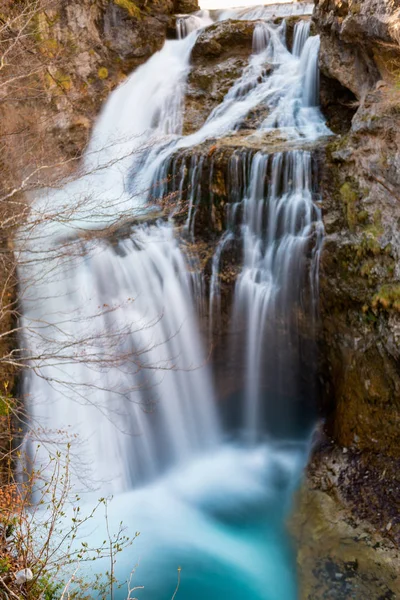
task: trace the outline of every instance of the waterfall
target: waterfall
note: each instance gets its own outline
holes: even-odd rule
[[[305,265],[311,248],[316,262],[321,236],[318,211],[312,197],[310,152],[299,150],[269,156],[261,152],[240,159],[235,154],[229,166],[232,194],[230,225],[217,245],[212,262],[208,301],[204,294],[204,279],[189,249],[180,248],[173,233],[173,219],[168,224],[134,227],[128,236],[113,243],[80,240],[80,232],[108,221],[117,211],[123,216],[139,210],[148,195],[161,199],[168,193],[168,176],[172,167],[177,207],[186,193],[188,208],[184,231],[193,242],[196,213],[204,191],[204,156],[193,154],[187,167],[185,159],[175,158],[180,149],[190,148],[211,136],[220,136],[237,129],[250,109],[262,102],[271,110],[257,134],[274,127],[298,139],[312,139],[327,132],[316,103],[318,38],[309,37],[309,23],[299,22],[294,31],[293,53],[287,49],[285,20],[279,26],[267,21],[255,25],[250,62],[200,130],[189,136],[182,136],[182,106],[191,50],[199,32],[187,30],[185,39],[170,41],[112,94],[98,121],[85,157],[82,176],[58,191],[45,193],[34,203],[35,215],[52,203],[57,216],[40,227],[38,235],[29,241],[20,233],[25,265],[20,268],[24,318],[26,343],[34,370],[26,375],[24,387],[33,424],[49,432],[47,443],[51,445],[53,433],[67,427],[79,441],[79,470],[81,479],[106,482],[112,491],[124,490],[159,475],[167,468],[222,441],[224,433],[218,418],[208,359],[199,331],[198,313],[204,317],[206,303],[209,307],[209,329],[217,328],[221,308],[220,267],[225,251],[237,237],[237,218],[241,215],[239,234],[243,248],[243,268],[237,280],[232,321],[245,329],[243,364],[246,372],[242,426],[248,439],[258,440],[265,430],[265,393],[271,393],[276,404],[296,395],[300,369],[296,310],[301,309],[305,272],[317,273],[316,265]],[[198,28],[208,23],[208,14],[194,16]],[[63,252],[63,245],[68,236],[76,241]],[[265,63],[274,65],[272,72],[265,72]],[[68,218],[64,217],[65,206],[70,202]],[[290,386],[284,374],[291,369]]]
[[[246,20],[273,19],[281,17],[287,17],[312,15],[314,7],[313,3],[309,2],[303,2],[293,3],[289,0],[281,0],[281,2],[265,2],[265,5],[253,6],[244,6],[242,5],[238,8],[230,9],[222,11],[219,16],[219,20],[233,19]]]
[[[155,476],[167,466],[189,458],[192,453],[214,445],[218,438],[218,422],[216,418],[212,387],[205,354],[198,336],[191,289],[185,259],[174,238],[172,229],[166,226],[136,228],[131,238],[121,239],[114,248],[107,244],[89,244],[84,261],[77,259],[72,268],[69,263],[58,269],[57,279],[35,287],[35,295],[25,300],[24,310],[32,323],[46,322],[45,332],[38,330],[29,336],[28,343],[48,358],[40,370],[40,377],[30,374],[25,385],[32,395],[30,402],[32,419],[48,430],[47,444],[59,442],[58,436],[51,440],[52,432],[64,432],[66,424],[79,440],[79,461],[80,479],[103,481],[115,492],[126,489]],[[67,305],[71,320],[60,325],[60,315]],[[40,308],[44,301],[46,313]]]
[[[244,182],[242,230],[244,264],[236,285],[234,310],[232,321],[234,328],[241,320],[245,338],[243,345],[246,368],[243,419],[244,429],[248,438],[254,441],[261,438],[266,428],[273,432],[299,421],[299,400],[304,403],[305,390],[302,390],[302,354],[300,343],[299,319],[303,319],[308,335],[312,332],[315,314],[312,298],[317,285],[317,266],[323,231],[319,211],[312,198],[311,155],[305,151],[293,151],[269,156],[259,152],[252,156],[248,180]],[[305,294],[311,306],[305,305]],[[267,171],[270,179],[266,188]],[[304,280],[309,272],[311,280]]]
[[[310,34],[310,21],[301,21],[296,23],[294,33],[293,47],[292,54],[297,57],[300,57],[301,54]]]
[[[191,33],[201,28],[213,23],[213,21],[210,17],[209,11],[203,10],[191,15],[182,15],[177,17],[176,24],[176,31],[178,39],[182,39],[186,37]]]
[[[323,233],[310,145],[329,132],[318,107],[318,37],[310,37],[309,23],[301,20],[295,28],[292,51],[287,47],[285,19],[279,25],[270,20],[270,6],[233,11],[237,18],[261,20],[254,26],[253,51],[241,74],[199,130],[183,136],[183,109],[191,52],[200,28],[210,24],[209,14],[179,17],[177,24],[178,40],[171,40],[112,93],[97,122],[79,176],[58,190],[44,190],[34,202],[32,227],[21,231],[18,241],[25,350],[29,367],[22,382],[32,428],[25,443],[38,462],[46,465],[49,449],[71,440],[73,479],[76,489],[88,487],[117,495],[114,518],[137,509],[148,522],[159,524],[149,549],[175,543],[171,556],[193,555],[213,572],[203,591],[190,558],[186,598],[219,597],[283,600],[295,598],[295,584],[285,568],[289,562],[282,522],[305,454],[306,429],[312,424],[304,404],[312,402],[314,377],[312,359],[318,288],[318,262]],[[227,168],[228,196],[224,229],[214,244],[207,271],[203,267],[212,243],[196,253],[198,218],[205,196],[211,197],[215,166],[212,155],[201,150],[203,142],[234,136],[244,126],[249,113],[260,105],[266,112],[252,138],[261,149],[232,149]],[[212,346],[222,322],[222,267],[232,246],[240,257],[230,310],[228,354],[232,356],[229,379],[236,386],[225,416],[215,379]],[[266,149],[272,132],[278,133],[282,149],[270,152]],[[310,4],[292,4],[292,14],[309,14]],[[34,229],[34,222],[52,206],[52,216]],[[154,598],[163,597],[150,575],[146,574]],[[167,219],[162,219],[162,203],[173,205]],[[158,549],[151,556],[165,566],[170,556],[160,558]],[[185,534],[179,519],[184,514],[190,525]],[[243,561],[243,543],[250,558]],[[290,14],[287,6],[281,5],[282,14]],[[242,516],[246,525],[239,537]]]

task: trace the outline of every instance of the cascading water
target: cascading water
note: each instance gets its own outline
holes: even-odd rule
[[[200,11],[196,14],[188,15],[182,15],[177,17],[176,24],[176,30],[178,39],[182,39],[186,37],[191,33],[207,25],[211,25],[214,21],[210,18],[209,11],[203,10],[205,11]]]
[[[312,338],[315,308],[312,303],[313,294],[317,281],[316,276],[322,233],[319,211],[312,198],[311,156],[309,152],[298,150],[269,156],[259,152],[251,158],[248,179],[244,181],[241,230],[243,242],[244,265],[236,284],[234,310],[232,321],[235,330],[241,321],[245,333],[240,345],[239,360],[246,363],[243,417],[244,430],[251,440],[262,439],[265,431],[293,433],[291,426],[299,423],[299,415],[305,411],[304,398],[305,390],[302,390],[302,355],[299,318],[304,320],[303,326]],[[310,306],[304,306],[304,295],[308,291]],[[311,279],[307,285],[305,279],[308,275]],[[235,159],[236,168],[241,166]],[[270,179],[266,188],[267,175]],[[307,259],[311,263],[307,269]]]
[[[182,137],[183,103],[191,50],[198,34],[194,29],[209,24],[209,15],[197,15],[195,20],[178,23],[179,40],[169,42],[112,94],[96,127],[84,161],[82,176],[58,191],[43,193],[34,203],[33,214],[40,217],[51,204],[54,216],[33,233],[21,231],[19,249],[27,359],[32,367],[24,383],[32,429],[26,446],[34,446],[32,439],[47,437],[36,458],[44,463],[56,431],[73,439],[74,485],[83,488],[83,482],[106,493],[118,493],[110,508],[110,525],[122,519],[143,535],[125,555],[115,574],[125,580],[140,556],[137,583],[146,587],[136,595],[155,599],[174,594],[176,567],[183,566],[179,594],[187,598],[290,600],[296,597],[294,569],[283,528],[283,519],[306,452],[306,442],[288,442],[286,430],[268,441],[302,395],[301,327],[307,315],[309,336],[314,322],[319,250],[322,237],[319,209],[314,201],[310,151],[296,147],[329,133],[319,112],[316,97],[318,81],[318,38],[310,38],[308,23],[302,22],[296,27],[292,52],[287,49],[285,22],[280,25],[265,21],[256,24],[250,63],[203,126],[196,133]],[[204,298],[204,279],[190,249],[195,236],[196,215],[204,190],[205,157],[193,153],[189,163],[178,154],[206,141],[238,131],[250,111],[261,104],[269,113],[254,134],[259,139],[276,128],[294,147],[271,155],[263,151],[235,153],[228,164],[232,191],[226,230],[222,235],[211,262],[209,299]],[[240,342],[234,353],[245,370],[238,427],[243,435],[231,441],[235,431],[220,417],[208,353],[203,343],[196,307],[208,306],[211,337],[219,319],[221,307],[220,264],[231,243],[240,244],[244,260],[236,283],[231,323]],[[182,228],[183,240],[177,241],[173,221],[132,226],[132,218],[146,219],[146,199],[164,200],[170,194],[170,171],[177,212],[187,199],[187,218]],[[116,222],[118,226],[109,240],[101,242],[92,230]],[[99,523],[97,533],[89,532],[92,547],[104,533]],[[260,12],[238,12],[239,18],[260,19]],[[125,598],[121,589],[113,597]]]

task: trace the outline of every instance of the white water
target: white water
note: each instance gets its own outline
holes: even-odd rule
[[[29,334],[28,344],[44,357],[40,362],[40,377],[31,372],[25,386],[35,394],[30,401],[33,420],[48,432],[47,441],[62,439],[65,428],[79,439],[79,478],[87,483],[96,484],[115,493],[132,487],[144,479],[151,479],[169,465],[189,459],[192,453],[216,444],[219,436],[213,392],[205,356],[199,336],[184,257],[169,226],[136,229],[133,237],[121,240],[112,248],[109,244],[87,243],[85,261],[81,257],[57,267],[57,278],[35,286],[35,296],[25,298],[24,309],[35,329]],[[45,323],[44,329],[38,323]]]
[[[201,28],[211,24],[214,22],[210,16],[209,11],[203,10],[196,13],[189,15],[183,15],[178,17],[176,22],[176,26],[177,36],[179,40],[185,38],[191,33]]]
[[[313,331],[315,311],[312,301],[317,283],[319,252],[323,231],[320,215],[312,197],[311,156],[309,152],[298,150],[286,153],[277,153],[270,157],[260,152],[254,155],[250,162],[248,178],[244,181],[242,207],[243,214],[241,229],[243,241],[244,265],[236,284],[234,310],[232,320],[233,326],[242,320],[245,333],[243,360],[246,360],[245,395],[243,414],[244,429],[252,441],[262,438],[265,427],[276,429],[282,421],[287,425],[299,418],[293,404],[301,389],[302,356],[299,341],[298,320],[301,313],[306,318],[308,335]],[[311,291],[309,299],[312,306],[304,306],[302,297],[306,289]],[[308,249],[313,248],[308,269],[306,263]],[[269,187],[265,189],[267,170],[269,170]],[[240,161],[235,160],[236,169],[241,167]],[[270,402],[265,403],[266,392]],[[310,279],[305,281],[308,272]]]
[[[20,269],[27,359],[33,370],[27,373],[24,386],[33,430],[44,443],[37,456],[44,464],[50,447],[67,433],[72,442],[74,485],[100,487],[102,494],[128,492],[118,497],[110,507],[112,520],[127,519],[131,527],[142,530],[145,542],[124,556],[120,574],[127,578],[127,570],[143,555],[143,579],[152,599],[164,597],[164,580],[170,587],[177,565],[186,559],[188,577],[182,585],[183,598],[242,598],[290,600],[296,596],[293,569],[281,522],[304,457],[304,446],[281,450],[265,439],[260,413],[266,384],[260,375],[266,357],[264,334],[280,303],[290,312],[297,276],[300,282],[305,251],[318,218],[310,187],[310,153],[301,151],[269,157],[260,153],[251,158],[250,174],[232,209],[232,226],[240,213],[244,263],[237,285],[235,311],[238,320],[248,319],[245,352],[246,378],[241,427],[253,445],[241,447],[224,441],[230,433],[221,423],[195,305],[204,306],[202,278],[194,261],[191,273],[187,267],[189,251],[177,245],[172,223],[138,226],[108,242],[86,239],[89,231],[145,212],[147,199],[160,198],[169,188],[164,182],[176,152],[235,132],[252,109],[261,104],[271,111],[256,135],[280,127],[283,137],[300,143],[328,133],[316,104],[318,39],[306,39],[305,25],[297,27],[293,54],[286,47],[284,22],[280,27],[267,22],[256,25],[254,52],[242,74],[199,131],[182,137],[183,103],[190,53],[198,33],[179,25],[183,39],[169,42],[110,96],[97,124],[82,168],[83,176],[58,190],[45,192],[33,205],[34,218],[51,210],[54,217],[45,224],[20,234],[20,254],[25,263]],[[212,262],[211,293],[208,300],[213,324],[219,320],[220,296],[219,265],[234,232],[232,228],[221,239]],[[196,210],[201,197],[203,162],[193,154],[186,234],[193,240]],[[273,163],[270,188],[267,194],[264,181],[268,164]],[[183,201],[184,175],[180,172],[178,201]],[[282,361],[282,375],[290,363]],[[157,577],[150,573],[154,563]],[[274,67],[268,75],[265,65]]]
[[[269,19],[273,19],[278,17],[301,16],[311,15],[313,11],[314,7],[313,3],[302,2],[294,3],[287,0],[282,0],[279,2],[267,0],[265,3],[257,6],[238,0],[236,8],[231,9],[232,3],[229,1],[230,7],[219,15],[219,20],[232,19],[248,20]],[[202,2],[202,8],[209,8],[206,2]],[[224,3],[222,2],[218,8],[224,8]],[[213,7],[217,8],[214,3]]]

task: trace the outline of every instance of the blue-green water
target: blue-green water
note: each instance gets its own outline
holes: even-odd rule
[[[126,535],[133,535],[137,529],[141,535],[118,556],[114,574],[123,587],[114,586],[114,599],[121,600],[128,597],[126,581],[131,577],[131,586],[144,586],[131,593],[131,598],[157,600],[174,598],[196,600],[246,599],[251,600],[291,600],[296,598],[296,572],[295,557],[284,524],[293,491],[302,468],[305,455],[305,447],[263,445],[251,450],[228,445],[169,474],[154,484],[113,498],[108,507],[109,529],[117,532],[121,520],[128,525]],[[100,511],[81,534],[91,547],[99,546],[107,538],[104,514]],[[102,559],[82,568],[88,580],[95,575],[109,570],[109,559]]]

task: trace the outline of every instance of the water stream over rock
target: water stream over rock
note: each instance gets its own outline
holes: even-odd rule
[[[207,13],[178,19],[178,40],[171,40],[111,95],[96,125],[79,177],[56,191],[50,189],[34,201],[33,215],[40,215],[51,209],[53,217],[34,230],[20,233],[20,252],[25,262],[20,271],[25,331],[23,344],[33,369],[26,375],[24,385],[33,433],[27,435],[26,446],[34,454],[36,439],[46,438],[35,458],[45,465],[49,449],[67,434],[72,443],[72,474],[76,489],[88,488],[117,495],[109,508],[111,523],[121,520],[142,534],[117,569],[123,581],[139,559],[135,582],[146,587],[136,595],[154,599],[173,596],[177,566],[183,567],[179,594],[185,598],[240,598],[288,600],[296,597],[295,571],[282,524],[307,451],[307,436],[312,424],[313,373],[311,356],[317,311],[318,261],[323,232],[309,146],[328,132],[318,108],[318,37],[309,37],[309,21],[298,22],[291,50],[287,47],[285,19],[274,23],[268,7],[234,12],[235,18],[257,21],[253,35],[253,51],[242,73],[199,130],[182,136],[186,85],[192,49],[202,28],[213,22]],[[225,227],[213,247],[209,275],[205,275],[195,249],[199,236],[195,226],[213,177],[212,153],[200,154],[201,144],[227,137],[233,140],[251,110],[261,106],[266,110],[246,149],[233,150],[226,169],[231,192],[227,201]],[[213,372],[214,357],[208,344],[221,323],[222,261],[233,243],[241,260],[228,312],[227,355],[233,356],[231,377],[237,392],[222,411]],[[309,14],[309,4],[282,5],[282,14]],[[283,149],[276,153],[264,142],[271,133],[278,132]],[[159,208],[171,195],[175,207],[165,221]],[[104,533],[100,530],[90,534],[92,546]],[[101,236],[98,231],[112,226],[114,233]],[[220,21],[233,15],[221,13]],[[178,228],[180,210],[185,214]]]

